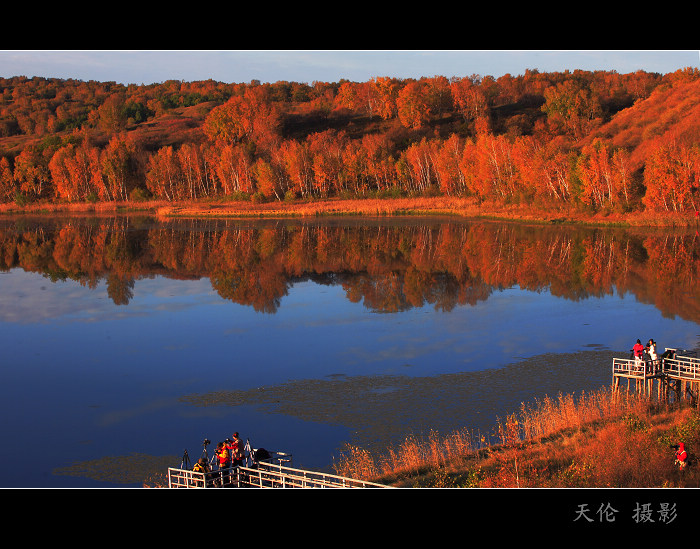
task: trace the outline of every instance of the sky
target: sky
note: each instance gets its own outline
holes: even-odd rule
[[[572,71],[578,69],[589,71],[602,70],[624,74],[640,70],[665,74],[688,67],[700,68],[700,56],[697,50],[375,50],[0,50],[0,77],[20,76],[103,81],[112,81],[123,84],[150,84],[173,80],[194,81],[210,79],[226,83],[245,83],[255,80],[272,83],[282,81],[314,83],[314,81],[337,82],[343,79],[361,82],[380,76],[414,78],[438,76],[461,77],[475,75],[499,77],[505,74],[522,75],[528,69],[544,72]]]

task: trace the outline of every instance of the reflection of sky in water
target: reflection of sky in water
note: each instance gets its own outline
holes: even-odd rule
[[[93,290],[71,281],[53,283],[38,275],[15,270],[0,276],[0,316],[8,358],[42,369],[43,363],[28,357],[42,357],[75,372],[96,365],[136,371],[141,378],[158,379],[164,371],[183,375],[189,370],[206,384],[206,375],[218,380],[223,376],[238,388],[339,374],[353,375],[400,373],[423,376],[500,366],[544,352],[567,352],[599,346],[617,351],[627,351],[636,339],[654,338],[660,346],[694,346],[698,337],[696,324],[663,317],[653,306],[640,303],[632,296],[611,296],[574,301],[553,297],[547,292],[525,292],[516,288],[493,292],[486,301],[442,312],[429,305],[399,313],[376,313],[346,298],[342,287],[303,282],[292,285],[275,314],[259,313],[248,307],[221,299],[206,278],[192,281],[171,280],[159,277],[136,280],[130,304],[117,306],[108,297],[103,283]]]
[[[516,289],[494,291],[488,300],[442,313],[429,305],[394,314],[376,313],[347,299],[342,287],[303,282],[291,286],[275,314],[266,314],[220,298],[207,279],[184,281],[156,277],[136,280],[129,305],[115,306],[102,283],[93,290],[72,281],[54,283],[37,274],[14,270],[0,274],[0,344],[3,351],[0,397],[6,421],[0,434],[5,442],[1,457],[11,470],[17,447],[28,450],[39,439],[52,445],[51,468],[75,461],[113,454],[181,452],[182,439],[200,441],[208,426],[224,424],[222,437],[231,435],[233,421],[284,443],[303,436],[327,455],[344,435],[334,427],[308,424],[286,417],[272,418],[247,409],[195,408],[177,402],[181,395],[273,385],[296,379],[320,379],[336,375],[403,374],[421,376],[499,367],[545,352],[569,352],[598,346],[616,351],[627,351],[635,340],[653,337],[660,346],[696,346],[699,330],[695,323],[663,317],[653,306],[639,303],[633,296],[610,296],[573,301]],[[47,474],[38,485],[67,482]]]

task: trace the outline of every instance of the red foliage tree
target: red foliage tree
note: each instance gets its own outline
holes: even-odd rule
[[[10,165],[9,160],[4,156],[0,158],[0,203],[8,202],[14,199],[16,188],[14,179]]]
[[[647,163],[644,174],[644,181],[647,189],[643,201],[647,208],[668,211],[682,212],[687,210],[698,211],[699,201],[698,191],[700,190],[700,151],[697,145],[690,147],[672,143],[665,145],[659,146],[652,154]]]
[[[172,146],[168,146],[158,149],[149,159],[146,175],[146,186],[153,196],[157,198],[164,198],[168,200],[176,200],[182,198],[180,172],[176,153]]]
[[[243,192],[248,193],[253,192],[255,187],[252,161],[242,145],[230,144],[226,144],[221,149],[218,156],[218,161],[215,166],[216,174],[222,190],[225,195],[230,195],[236,192]]]
[[[15,159],[13,175],[20,188],[21,192],[34,198],[40,198],[48,195],[51,181],[51,175],[48,165],[52,151],[48,151],[48,149],[41,150],[32,146],[24,148]]]
[[[399,120],[405,127],[413,129],[421,129],[429,119],[431,114],[429,97],[427,89],[425,85],[419,82],[409,82],[400,90],[397,100],[397,111]]]
[[[460,168],[460,163],[463,153],[464,146],[463,141],[458,135],[453,134],[440,146],[435,159],[435,170],[438,178],[440,190],[445,194],[458,196],[466,194],[466,180],[463,173]]]

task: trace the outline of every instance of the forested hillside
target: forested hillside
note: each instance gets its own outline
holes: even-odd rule
[[[342,197],[423,196],[443,195],[472,197],[476,200],[612,212],[649,211],[696,211],[700,201],[700,72],[687,68],[671,74],[569,71],[561,73],[530,71],[520,76],[429,77],[416,80],[377,77],[365,82],[264,83],[168,82],[149,85],[126,85],[104,82],[17,77],[0,79],[0,203],[166,200],[181,201],[205,199],[262,201]]]

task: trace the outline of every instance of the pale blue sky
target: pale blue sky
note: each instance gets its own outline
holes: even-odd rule
[[[310,83],[314,81],[336,82],[342,79],[365,81],[377,76],[389,76],[401,78],[468,76],[474,74],[498,77],[508,73],[514,76],[524,74],[526,69],[536,69],[542,72],[572,70],[614,70],[622,74],[641,70],[665,74],[687,67],[700,67],[700,56],[697,50],[485,50],[143,50],[0,50],[0,77],[35,76],[118,82],[125,84],[149,84],[172,79],[190,81],[211,79],[223,82],[249,82],[254,79],[264,82],[290,81]]]

